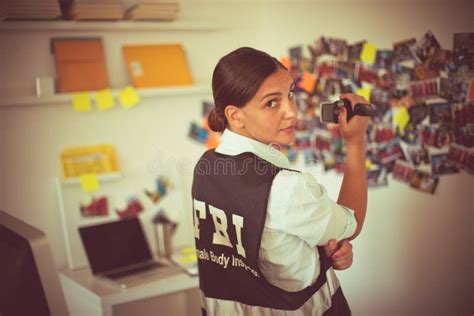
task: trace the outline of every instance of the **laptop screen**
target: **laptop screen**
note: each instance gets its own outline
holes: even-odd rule
[[[133,218],[97,225],[82,227],[79,228],[80,235],[83,242],[84,248],[90,264],[91,269],[94,274],[100,273],[138,263],[152,259],[152,256],[140,223],[139,218]]]

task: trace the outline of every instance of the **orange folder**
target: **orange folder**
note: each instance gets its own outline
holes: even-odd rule
[[[123,46],[123,51],[129,74],[134,86],[138,88],[189,85],[193,83],[190,71],[188,66],[183,48],[180,44],[162,44],[158,45]]]
[[[92,91],[108,88],[109,84],[108,79],[103,48],[101,39],[52,39],[52,48],[55,56],[56,68],[59,84],[59,92],[65,92]]]

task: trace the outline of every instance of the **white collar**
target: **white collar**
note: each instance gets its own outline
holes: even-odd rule
[[[252,153],[278,167],[290,169],[290,164],[288,158],[278,150],[269,145],[231,131],[230,129],[225,129],[220,139],[221,141],[215,151],[215,152],[227,155],[234,156],[246,152]]]

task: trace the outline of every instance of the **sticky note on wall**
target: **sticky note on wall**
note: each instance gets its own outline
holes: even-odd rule
[[[290,70],[292,65],[291,61],[288,57],[284,56],[280,58],[281,65],[282,64],[288,69],[286,70]]]
[[[365,165],[367,170],[370,170],[372,166],[372,161],[371,163],[370,159],[366,159],[365,161]]]
[[[368,43],[365,43],[362,49],[360,57],[361,61],[366,63],[369,64],[373,64],[375,63],[377,50],[376,46]]]
[[[310,73],[306,71],[302,74],[302,77],[298,84],[300,88],[301,88],[307,92],[308,93],[313,93],[316,83],[316,78]]]
[[[400,132],[403,132],[408,123],[410,119],[409,113],[407,109],[405,107],[401,107],[394,117],[394,121]]]
[[[206,148],[208,149],[212,149],[216,148],[219,144],[219,141],[217,137],[216,133],[212,132],[209,132],[209,136],[206,142]]]
[[[83,191],[88,193],[92,192],[96,192],[100,190],[100,185],[96,174],[92,173],[88,174],[84,174],[80,175],[80,181],[81,187]]]
[[[134,106],[138,103],[140,102],[140,98],[138,94],[135,89],[131,86],[127,86],[118,93],[118,97],[120,102],[125,109],[128,109]]]
[[[103,89],[105,90],[98,91],[95,95],[95,101],[97,106],[99,110],[104,110],[109,109],[115,106],[115,102],[110,89]]]
[[[361,87],[363,88],[359,88],[356,92],[356,94],[361,96],[365,98],[368,102],[370,102],[371,92],[371,88],[367,87]]]
[[[74,93],[73,96],[73,105],[74,111],[79,112],[90,112],[91,110],[91,101],[88,92],[83,92],[79,93]]]

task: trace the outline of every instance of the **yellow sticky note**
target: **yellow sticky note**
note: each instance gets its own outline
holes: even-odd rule
[[[190,254],[192,255],[187,255],[182,257],[179,259],[180,263],[185,264],[193,263],[197,261],[197,257],[196,254]]]
[[[370,64],[374,64],[376,57],[377,50],[376,46],[371,44],[365,43],[362,49],[360,57],[361,61]]]
[[[356,94],[361,96],[365,98],[368,102],[370,102],[371,92],[371,88],[367,87],[361,87],[363,88],[359,88],[356,92]]]
[[[83,92],[79,93],[74,93],[73,96],[73,105],[74,111],[79,112],[90,112],[91,110],[91,103],[90,99],[89,94],[88,92]]]
[[[193,247],[186,247],[181,249],[181,253],[184,255],[187,255],[196,254],[196,249]]]
[[[368,159],[366,159],[365,164],[367,170],[370,170],[372,166],[372,162]]]
[[[93,173],[89,174],[84,174],[80,175],[80,181],[81,187],[84,192],[95,192],[100,190],[100,186],[97,177],[97,175]]]
[[[105,90],[98,91],[95,95],[95,101],[97,106],[99,110],[104,110],[109,109],[115,106],[115,102],[110,89],[103,89]]]
[[[403,132],[408,123],[410,119],[409,113],[407,109],[405,107],[401,107],[396,115],[395,114],[394,121],[398,127],[400,132]]]
[[[134,106],[138,103],[140,102],[140,98],[133,86],[128,86],[118,92],[118,97],[122,105],[125,109],[128,109]]]

